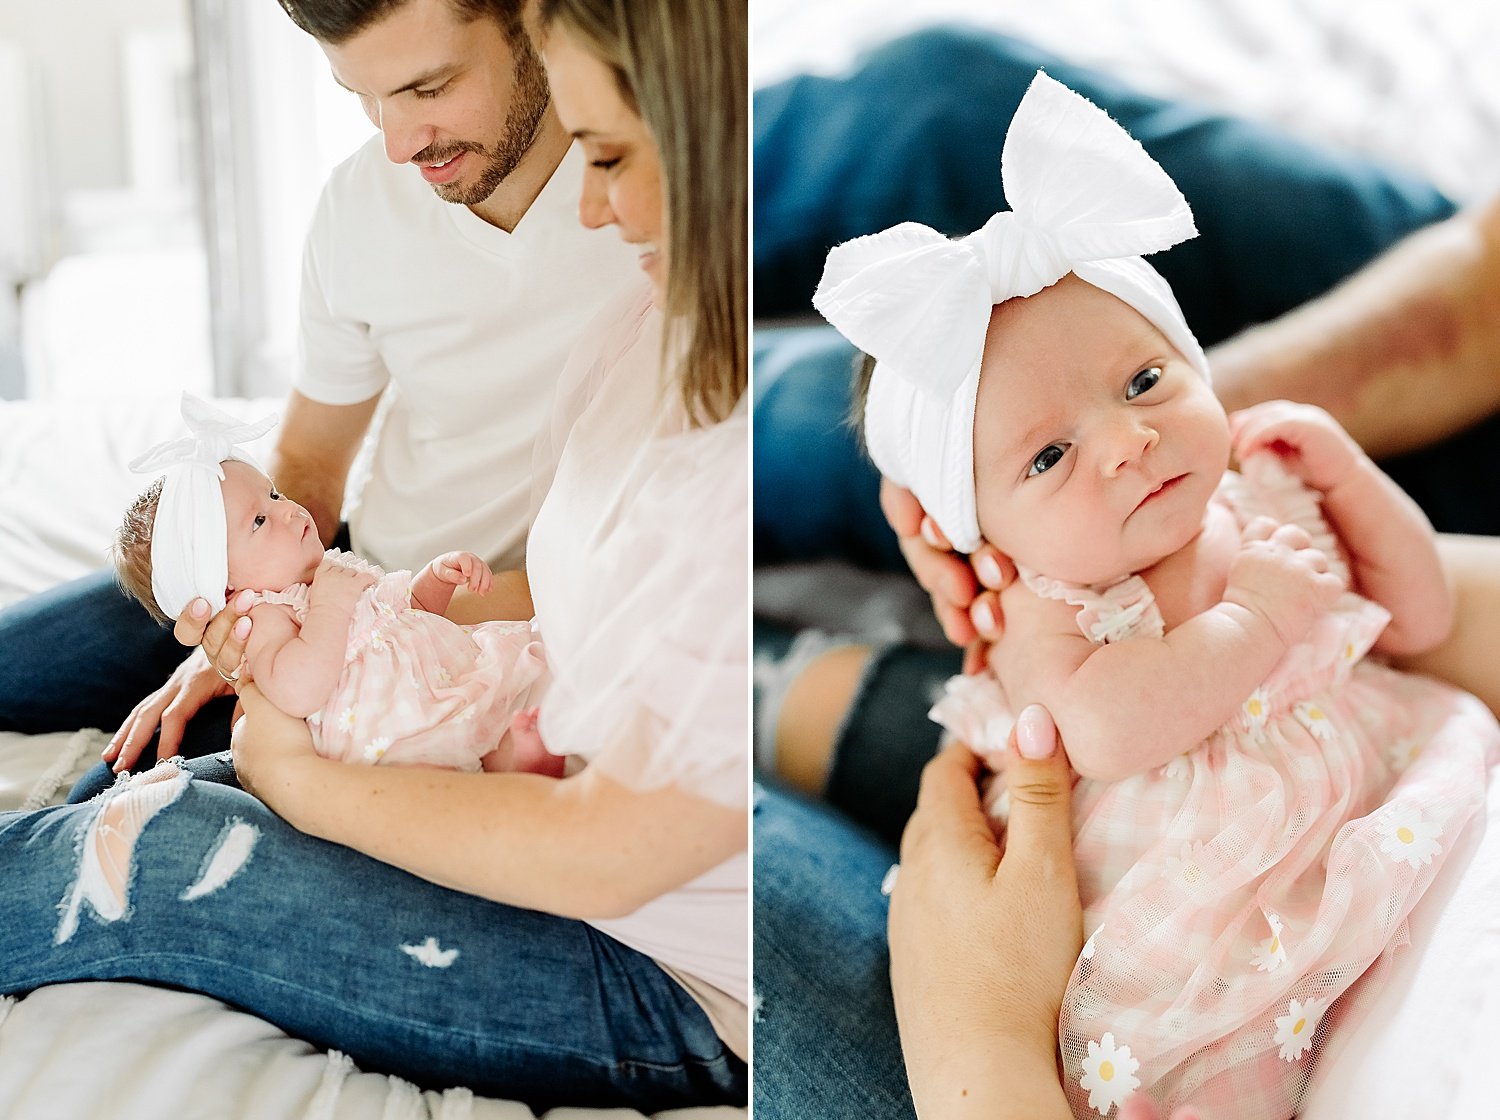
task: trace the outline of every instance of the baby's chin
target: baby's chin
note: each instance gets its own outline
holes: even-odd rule
[[[1095,587],[1113,584],[1133,574],[1148,570],[1185,546],[1188,541],[1160,540],[1147,549],[1112,549],[1107,552],[1083,554],[1074,548],[1035,550],[1018,549],[1008,554],[1019,566],[1066,583]]]

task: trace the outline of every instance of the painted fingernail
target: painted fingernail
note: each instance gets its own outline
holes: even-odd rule
[[[982,600],[974,605],[972,612],[972,618],[978,631],[984,635],[992,634],[995,629],[995,620],[994,613],[988,602]]]
[[[236,609],[241,612],[247,611],[251,607],[253,600],[253,592],[247,589],[243,591],[237,597],[235,603]]]
[[[209,613],[209,605],[203,598],[198,598],[193,600],[190,606],[190,612],[191,616],[197,619],[205,618]]]
[[[974,565],[976,572],[982,583],[991,588],[999,590],[1003,582],[1003,575],[997,560],[989,554],[982,554],[975,559]]]
[[[1034,704],[1025,708],[1018,717],[1016,731],[1018,752],[1025,758],[1037,760],[1051,757],[1055,752],[1057,744],[1056,729],[1046,711],[1039,705]]]
[[[923,538],[927,543],[935,548],[941,549],[945,547],[942,541],[938,536],[936,528],[930,518],[924,518],[921,524],[920,531]]]
[[[247,617],[243,617],[236,621],[232,631],[235,638],[244,639],[249,636],[251,629],[251,620]]]

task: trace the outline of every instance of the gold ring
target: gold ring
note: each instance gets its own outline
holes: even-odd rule
[[[215,668],[222,679],[227,683],[231,685],[237,684],[240,678],[238,672],[232,675],[227,674],[216,665]]]

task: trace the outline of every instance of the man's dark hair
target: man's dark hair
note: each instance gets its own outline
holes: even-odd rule
[[[405,4],[409,0],[279,0],[280,4],[297,26],[320,41],[334,45],[342,44]],[[510,41],[523,32],[522,19],[523,0],[446,0],[456,13],[466,21],[487,17],[494,19]]]

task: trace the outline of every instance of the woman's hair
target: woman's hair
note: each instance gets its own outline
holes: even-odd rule
[[[165,479],[157,478],[130,506],[121,525],[117,531],[110,550],[118,584],[130,596],[142,604],[153,618],[162,623],[170,622],[156,602],[152,588],[151,544],[155,518]]]
[[[321,42],[339,46],[404,5],[409,0],[279,0],[280,4],[297,26]],[[451,8],[463,21],[488,16],[496,20],[509,41],[523,34],[522,13],[524,0],[448,0]]]
[[[543,32],[558,23],[613,72],[621,97],[638,113],[656,141],[665,180],[668,268],[664,310],[667,322],[666,351],[680,362],[682,399],[695,424],[724,420],[743,394],[747,377],[747,9],[744,0],[540,0],[538,19]]]

